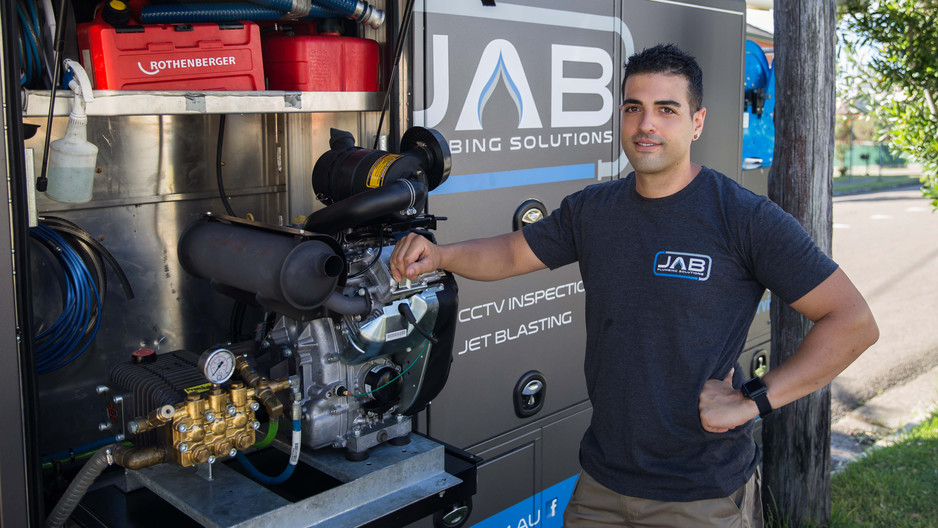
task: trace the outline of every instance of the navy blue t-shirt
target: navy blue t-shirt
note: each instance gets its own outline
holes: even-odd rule
[[[592,421],[581,443],[580,466],[603,485],[623,495],[663,501],[690,501],[728,496],[748,480],[760,459],[752,434],[752,423],[722,434],[705,432],[699,420],[698,397],[707,379],[723,379],[738,360],[759,301],[767,287],[787,303],[795,302],[831,275],[838,266],[818,248],[797,221],[765,197],[757,196],[718,172],[704,167],[694,180],[678,193],[659,199],[647,199],[636,193],[634,173],[623,179],[590,186],[565,198],[560,207],[545,219],[524,228],[524,237],[538,258],[551,269],[578,261],[586,292],[586,384],[593,407]],[[737,369],[733,385],[738,388],[744,379],[741,367]]]

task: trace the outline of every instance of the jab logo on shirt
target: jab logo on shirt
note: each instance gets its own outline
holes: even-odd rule
[[[667,251],[660,251],[655,256],[654,268],[653,272],[655,276],[674,277],[702,281],[707,281],[710,275],[712,261],[711,257],[706,255]]]

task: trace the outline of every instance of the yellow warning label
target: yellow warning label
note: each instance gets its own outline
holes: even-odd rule
[[[366,187],[371,188],[377,188],[382,186],[388,169],[393,162],[402,157],[401,155],[391,154],[386,154],[379,159],[370,169],[366,183]]]
[[[200,393],[209,391],[212,387],[212,383],[205,383],[203,384],[183,389],[187,394]]]

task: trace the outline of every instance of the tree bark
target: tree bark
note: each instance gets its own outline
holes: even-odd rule
[[[774,161],[769,174],[769,197],[798,220],[826,254],[830,255],[831,245],[835,93],[835,0],[819,0],[810,2],[776,2],[774,11],[776,92],[775,121],[776,128]],[[763,500],[768,518],[787,526],[826,525],[830,518],[830,390],[829,386],[776,411],[765,420],[763,430],[764,465]],[[771,309],[772,331],[771,366],[775,367],[793,355],[812,323],[773,295]]]

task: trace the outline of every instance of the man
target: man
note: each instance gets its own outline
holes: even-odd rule
[[[474,280],[496,280],[578,261],[586,292],[586,383],[594,414],[580,449],[581,474],[564,517],[565,526],[763,526],[758,467],[760,456],[751,434],[754,419],[825,386],[878,338],[878,330],[866,302],[838,266],[821,252],[795,220],[765,198],[754,195],[720,173],[690,162],[690,147],[703,130],[707,110],[702,107],[702,74],[695,60],[672,45],[649,48],[629,58],[624,74],[621,125],[622,146],[635,171],[624,179],[593,185],[569,196],[548,218],[514,233],[438,247],[413,234],[398,243],[390,260],[395,280],[442,268]],[[756,307],[766,287],[815,323],[795,355],[763,377],[746,382],[735,369]]]

